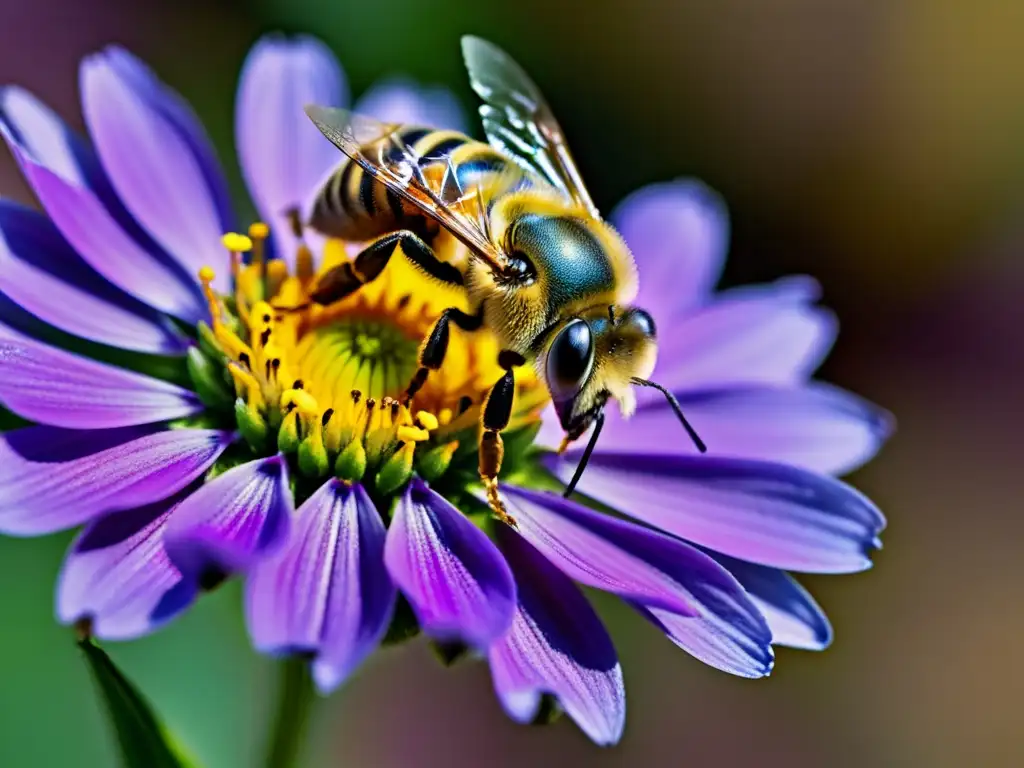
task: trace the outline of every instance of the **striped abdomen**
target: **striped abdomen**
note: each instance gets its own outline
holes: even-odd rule
[[[364,241],[401,229],[411,230],[429,242],[433,240],[439,229],[437,224],[422,214],[417,207],[375,179],[355,162],[346,159],[324,185],[315,202],[310,222],[312,227],[326,235],[352,241]],[[509,161],[487,144],[477,142],[458,132],[429,129],[417,126],[402,126],[394,137],[420,159],[419,163],[433,191],[443,198],[443,169],[449,165],[438,161],[449,158],[461,188],[470,191],[486,175],[504,173],[509,167]],[[394,156],[385,159],[395,163],[401,159],[402,153],[396,144],[383,151]],[[367,149],[365,155],[374,157],[374,150]]]

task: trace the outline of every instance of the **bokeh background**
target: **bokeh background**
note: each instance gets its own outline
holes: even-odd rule
[[[598,751],[566,720],[546,729],[514,726],[500,711],[482,663],[443,669],[420,642],[379,654],[319,711],[307,764],[318,767],[637,766],[1015,766],[1024,764],[1024,399],[1024,389],[1024,4],[1000,0],[719,0],[715,3],[665,0],[519,0],[516,4],[458,0],[34,0],[3,0],[0,29],[0,81],[24,84],[79,126],[76,65],[80,57],[110,42],[124,43],[147,61],[201,113],[237,182],[230,117],[238,68],[251,41],[273,28],[322,36],[341,57],[356,95],[381,76],[399,73],[450,86],[471,107],[456,41],[465,31],[485,35],[507,48],[536,76],[558,111],[596,200],[605,209],[643,183],[685,175],[700,176],[729,200],[734,228],[726,284],[807,271],[823,281],[825,301],[840,313],[844,333],[822,374],[892,409],[900,430],[879,459],[852,479],[885,510],[891,522],[874,570],[853,577],[807,579],[833,620],[838,639],[823,656],[781,649],[774,675],[760,683],[733,679],[700,665],[611,601],[600,602],[622,656],[630,702],[626,736],[618,749]],[[115,756],[71,636],[52,619],[52,587],[69,535],[37,540],[0,540],[0,766],[112,767]],[[242,625],[237,585],[228,585],[154,638],[110,648],[196,754],[211,768],[255,766],[273,680],[271,666],[250,651]],[[0,157],[0,195],[30,201],[11,159]]]

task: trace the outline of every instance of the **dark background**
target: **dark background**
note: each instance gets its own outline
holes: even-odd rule
[[[840,312],[844,333],[822,374],[894,410],[900,430],[878,460],[852,479],[886,511],[891,522],[874,570],[858,576],[807,580],[833,621],[838,639],[825,655],[781,650],[773,677],[759,682],[739,681],[700,665],[611,601],[599,601],[622,655],[630,704],[626,735],[618,749],[599,751],[566,721],[546,729],[515,727],[500,711],[482,663],[442,670],[420,642],[380,654],[320,709],[310,766],[587,766],[1007,766],[1024,764],[1024,565],[1022,344],[1024,272],[1024,4],[1001,0],[690,0],[555,1],[390,0],[386,3],[300,0],[37,0],[31,3],[4,0],[0,30],[0,80],[27,86],[77,126],[77,61],[110,41],[130,46],[198,108],[237,183],[231,128],[236,74],[249,44],[264,30],[308,31],[325,38],[340,56],[356,95],[380,76],[399,73],[450,86],[471,107],[456,41],[465,31],[485,35],[510,50],[539,81],[561,118],[594,197],[604,210],[642,183],[694,174],[720,191],[730,204],[734,230],[726,284],[807,271],[823,281],[825,302]],[[37,540],[0,540],[0,766],[112,766],[114,753],[69,633],[52,620],[52,588],[69,535]],[[241,619],[237,586],[231,584],[154,638],[111,648],[195,753],[211,768],[255,765],[271,689],[271,666],[249,649]],[[10,158],[0,158],[0,195],[30,200]]]

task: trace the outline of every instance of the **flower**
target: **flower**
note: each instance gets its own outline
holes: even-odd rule
[[[487,657],[503,708],[518,721],[534,721],[554,701],[598,744],[614,744],[623,732],[625,701],[621,669],[610,638],[577,583],[619,595],[687,652],[715,667],[748,678],[770,673],[774,644],[823,649],[832,635],[824,614],[787,571],[842,573],[867,568],[885,520],[869,500],[833,476],[870,458],[888,435],[888,417],[850,394],[807,381],[831,344],[836,329],[807,278],[709,295],[726,250],[725,210],[709,191],[689,181],[644,189],[623,203],[613,217],[638,257],[644,302],[661,328],[660,381],[674,391],[712,450],[708,456],[693,455],[669,410],[647,399],[629,424],[612,418],[574,498],[557,493],[579,456],[542,450],[551,433],[540,429],[547,393],[528,369],[519,376],[500,492],[516,526],[496,522],[478,496],[476,440],[480,403],[499,374],[496,345],[486,332],[453,335],[445,365],[408,404],[398,399],[415,370],[418,344],[444,308],[467,306],[461,292],[435,286],[399,259],[359,292],[326,308],[306,301],[318,275],[350,258],[347,246],[292,226],[338,156],[301,114],[305,102],[335,103],[345,98],[342,72],[319,42],[276,38],[261,40],[246,61],[239,90],[236,128],[241,163],[262,220],[239,235],[212,150],[190,109],[127,52],[112,48],[82,64],[83,109],[94,145],[90,147],[26,92],[9,87],[0,97],[0,129],[49,217],[0,202],[0,403],[33,424],[0,438],[0,531],[28,536],[84,525],[66,560],[58,589],[57,616],[107,639],[128,639],[155,630],[234,572],[246,577],[246,619],[255,646],[266,653],[307,655],[320,690],[339,686],[378,645],[422,631],[447,654],[466,647]],[[455,119],[447,98],[420,102],[409,86],[390,84],[378,103],[407,117],[418,106],[437,120]]]

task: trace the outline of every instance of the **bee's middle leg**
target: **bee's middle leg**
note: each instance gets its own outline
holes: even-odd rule
[[[331,304],[352,294],[365,284],[373,281],[382,273],[399,245],[404,255],[419,269],[435,279],[448,284],[462,285],[462,274],[452,265],[439,260],[430,246],[416,234],[407,230],[400,230],[383,236],[366,247],[350,262],[346,262],[323,274],[310,295],[311,302],[323,305]]]
[[[420,366],[409,385],[406,392],[407,399],[414,397],[424,384],[431,370],[437,370],[441,367],[448,349],[450,334],[449,325],[453,323],[464,331],[477,331],[484,323],[484,309],[482,303],[474,315],[468,314],[457,308],[448,308],[442,312],[421,348],[419,355]]]
[[[511,416],[515,392],[514,368],[524,364],[525,360],[520,354],[506,350],[499,354],[498,363],[506,371],[500,380],[493,386],[488,395],[482,417],[483,430],[480,437],[479,452],[479,472],[486,491],[489,505],[494,513],[502,522],[515,527],[515,521],[508,513],[498,494],[498,478],[503,460],[504,448],[500,432],[508,426]]]

